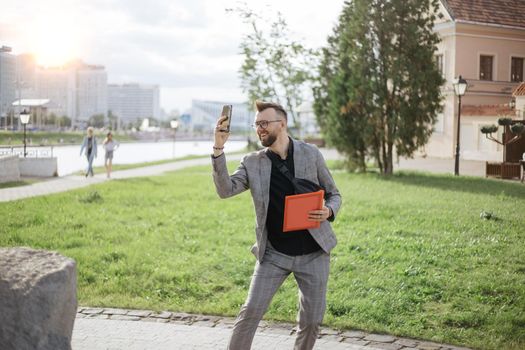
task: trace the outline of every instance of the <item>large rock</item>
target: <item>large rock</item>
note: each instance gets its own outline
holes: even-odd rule
[[[5,350],[15,349],[20,350],[31,349],[48,350],[71,349],[71,339],[77,307],[76,288],[76,265],[74,261],[57,253],[26,248],[0,248],[0,349]]]

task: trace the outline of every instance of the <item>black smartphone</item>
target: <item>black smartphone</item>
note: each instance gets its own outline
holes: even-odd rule
[[[232,105],[223,105],[221,115],[221,117],[227,117],[221,124],[221,128],[219,129],[223,132],[230,132],[231,121],[232,113]]]

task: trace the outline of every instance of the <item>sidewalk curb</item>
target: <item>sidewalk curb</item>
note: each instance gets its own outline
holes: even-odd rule
[[[141,310],[110,308],[101,308],[80,306],[77,310],[77,318],[123,321],[149,322],[166,323],[190,326],[194,325],[204,327],[232,329],[235,319],[231,317],[194,314],[167,311],[157,312],[149,310]],[[374,334],[356,330],[338,330],[322,326],[318,339],[361,346],[370,349],[399,350],[472,350],[468,348],[420,340],[399,337],[381,334]],[[258,332],[294,336],[296,332],[295,324],[287,323],[280,323],[262,320],[259,325]]]

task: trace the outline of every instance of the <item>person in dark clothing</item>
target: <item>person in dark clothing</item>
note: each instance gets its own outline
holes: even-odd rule
[[[80,154],[81,156],[85,149],[85,153],[88,163],[87,169],[85,174],[86,178],[89,174],[92,178],[94,176],[93,167],[93,162],[97,155],[97,141],[94,135],[94,131],[93,127],[88,127],[87,132],[87,136],[84,137],[83,142],[81,146]]]
[[[250,348],[258,325],[278,289],[289,275],[293,273],[299,288],[299,304],[298,327],[295,349],[306,350],[312,349],[317,338],[326,307],[326,295],[330,261],[330,252],[336,244],[336,238],[330,224],[335,218],[341,204],[341,197],[333,179],[319,150],[315,146],[290,138],[287,131],[287,114],[283,107],[274,103],[257,101],[256,105],[257,111],[254,127],[261,143],[266,149],[245,156],[234,173],[229,175],[226,166],[226,160],[223,150],[230,133],[221,130],[221,124],[226,118],[219,118],[215,131],[215,142],[212,155],[213,177],[218,195],[222,198],[228,198],[249,189],[251,193],[256,213],[256,243],[251,249],[257,260],[246,301],[241,309],[234,325],[228,348],[234,350],[245,350]],[[309,211],[309,220],[320,222],[320,228],[287,232],[283,232],[284,201],[286,196],[295,193],[291,180],[282,173],[276,166],[279,162],[283,163],[291,175],[297,178],[309,180],[321,186],[325,191],[325,202],[321,210]]]

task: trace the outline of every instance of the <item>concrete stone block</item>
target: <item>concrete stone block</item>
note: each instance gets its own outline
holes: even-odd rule
[[[20,180],[19,161],[19,156],[0,156],[0,183],[19,181]]]
[[[23,176],[46,177],[54,177],[58,176],[57,158],[20,158],[19,163],[20,175]]]
[[[54,350],[71,349],[71,340],[77,308],[76,285],[76,263],[72,260],[54,252],[17,247],[18,248],[0,248],[0,349],[19,349]]]

